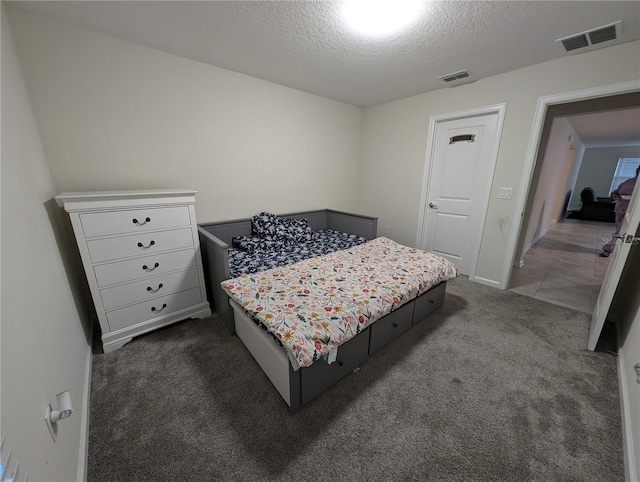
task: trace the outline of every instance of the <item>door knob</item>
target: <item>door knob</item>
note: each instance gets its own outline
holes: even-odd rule
[[[438,209],[438,204],[433,202],[430,202],[428,206],[433,209]]]
[[[640,244],[640,237],[637,237],[630,234],[622,233],[624,234],[618,235],[612,235],[613,240],[614,239],[619,239],[621,243],[622,242],[629,244],[633,243],[634,244]]]

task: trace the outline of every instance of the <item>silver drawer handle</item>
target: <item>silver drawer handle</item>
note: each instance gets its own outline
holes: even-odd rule
[[[154,270],[159,267],[159,263],[156,262],[153,267],[149,268],[146,264],[142,266],[142,269],[148,272],[150,272]]]
[[[161,284],[160,282],[157,289],[153,289],[153,288],[149,286],[147,287],[147,291],[150,292],[154,293],[159,291],[163,286],[162,282]]]
[[[132,220],[135,225],[139,226],[143,226],[151,221],[150,217],[146,217],[144,221],[145,222],[139,222],[137,218],[135,218]]]
[[[156,309],[156,307],[151,307],[151,311],[154,312],[160,312],[164,310],[167,306],[167,305],[165,302],[160,309]]]
[[[155,241],[151,240],[153,241],[150,241],[149,245],[145,246],[141,242],[137,243],[137,246],[142,249],[148,249],[152,246],[155,245]]]

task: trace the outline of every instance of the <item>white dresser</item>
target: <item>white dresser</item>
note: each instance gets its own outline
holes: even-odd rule
[[[55,199],[69,214],[101,328],[104,353],[116,350],[138,335],[187,318],[202,318],[211,314],[206,295],[194,207],[196,191],[177,189],[161,190],[86,192],[60,193]]]

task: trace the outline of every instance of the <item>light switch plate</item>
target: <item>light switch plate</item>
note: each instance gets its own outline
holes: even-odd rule
[[[500,199],[510,199],[512,198],[512,194],[513,188],[509,187],[501,187],[499,188],[498,197]]]

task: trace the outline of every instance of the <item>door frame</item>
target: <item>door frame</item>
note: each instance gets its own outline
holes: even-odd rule
[[[492,285],[494,283],[485,283],[484,279],[475,278],[475,274],[479,256],[481,240],[483,235],[493,182],[503,127],[506,108],[506,102],[467,110],[430,116],[425,161],[423,172],[416,244],[418,248],[423,249],[426,238],[426,224],[427,212],[426,205],[429,194],[429,184],[431,179],[432,163],[434,156],[436,140],[436,133],[438,125],[445,122],[488,115],[497,114],[495,141],[489,160],[491,176],[491,180],[484,194],[486,201],[481,212],[479,225],[481,228],[475,234],[477,238],[470,265],[469,280]]]
[[[524,212],[526,208],[527,200],[531,194],[531,186],[533,179],[533,175],[540,146],[543,127],[548,107],[552,105],[581,101],[614,95],[640,91],[640,81],[628,81],[620,83],[550,95],[538,98],[521,178],[517,195],[513,226],[508,240],[500,285],[501,289],[506,290],[509,284],[511,273],[515,260],[518,241],[523,227]]]

